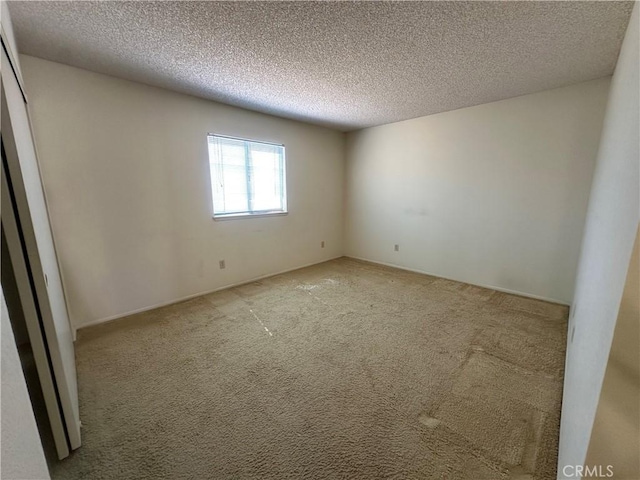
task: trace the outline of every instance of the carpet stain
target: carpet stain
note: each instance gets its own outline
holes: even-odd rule
[[[437,427],[440,423],[440,420],[437,419],[424,414],[418,418],[418,419],[420,423],[428,428],[433,429]]]
[[[567,318],[567,307],[346,258],[342,258],[78,331],[76,350],[83,446],[64,461],[50,463],[52,479],[296,479],[300,478],[401,479],[554,479],[555,475]]]

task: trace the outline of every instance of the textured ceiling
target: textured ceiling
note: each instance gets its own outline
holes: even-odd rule
[[[601,77],[612,74],[633,2],[166,2],[13,2],[9,5],[21,53],[256,110],[345,130],[352,130],[479,104]]]

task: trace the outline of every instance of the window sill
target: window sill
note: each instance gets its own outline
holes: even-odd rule
[[[284,212],[276,211],[278,212],[262,213],[245,213],[231,214],[217,215],[213,217],[213,221],[222,221],[253,218],[258,218],[278,216],[284,216],[288,215],[288,212]]]

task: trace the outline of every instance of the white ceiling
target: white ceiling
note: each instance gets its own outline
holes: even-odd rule
[[[352,130],[470,106],[597,78],[612,74],[634,2],[165,2],[51,2],[11,1],[10,9],[21,53],[251,109],[344,130]]]

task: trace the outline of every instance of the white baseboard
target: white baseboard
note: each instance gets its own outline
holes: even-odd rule
[[[428,272],[423,270],[415,269],[384,262],[375,261],[368,259],[345,254],[345,257],[370,263],[390,267],[412,272],[450,280],[489,289],[520,296],[534,299],[565,306],[570,306],[570,303],[556,299],[505,288],[491,285],[478,283],[473,283],[458,279],[443,276]]]
[[[219,291],[247,284],[264,279],[312,266],[327,262],[343,257],[343,255],[339,255],[331,258],[276,272],[263,275],[231,284],[226,285],[210,290],[193,294],[169,301],[138,309],[124,313],[88,322],[78,325],[73,328],[73,336],[75,341],[77,330],[116,320],[122,318],[155,309],[171,305]]]
[[[496,286],[478,283],[472,283],[462,280],[434,274],[423,270],[410,268],[385,262],[375,261],[365,258],[349,255],[340,255],[328,259],[256,277],[239,282],[222,286],[214,289],[193,294],[166,302],[161,303],[108,317],[92,321],[73,327],[73,339],[76,340],[77,330],[112,321],[132,315],[178,303],[212,293],[239,286],[286,273],[337,259],[346,256],[346,257],[374,264],[395,268],[402,270],[460,282],[502,292],[562,305],[567,306],[571,305],[565,301]]]

